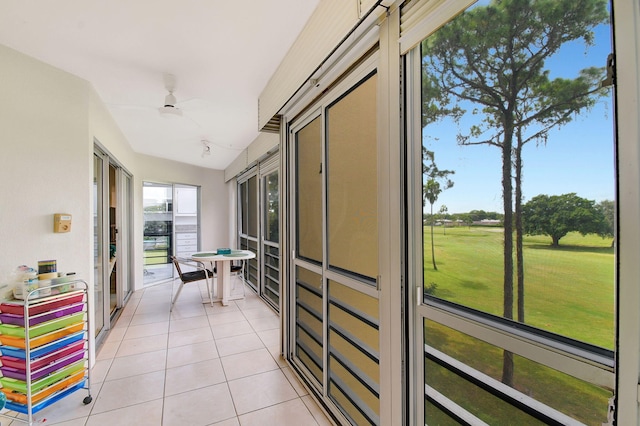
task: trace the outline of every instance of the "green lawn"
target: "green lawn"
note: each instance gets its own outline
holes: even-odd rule
[[[524,237],[525,276],[525,322],[530,325],[603,347],[612,349],[614,333],[614,257],[610,239],[603,239],[597,236],[582,236],[578,234],[571,234],[560,240],[560,247],[551,247],[549,237]],[[502,315],[503,295],[503,256],[502,251],[503,233],[501,228],[462,227],[454,228],[435,228],[434,235],[437,271],[433,269],[431,259],[430,228],[425,227],[424,237],[425,255],[424,272],[426,285],[436,283],[435,296],[493,314]],[[514,317],[516,311],[514,289]]]
[[[614,257],[610,239],[572,234],[560,240],[560,247],[552,248],[548,237],[526,237],[524,242],[525,272],[525,320],[527,324],[606,348],[613,349],[614,329]],[[436,283],[435,296],[497,315],[502,315],[503,275],[502,243],[504,231],[500,228],[435,228],[434,233],[438,271],[434,270],[431,261],[430,227],[424,227],[425,287],[432,283]],[[611,396],[611,391],[591,385],[521,357],[514,356],[514,388],[587,424],[599,425],[606,420],[607,399]],[[435,364],[428,362],[425,370],[426,382],[490,424],[529,425],[537,422]],[[501,378],[502,353],[501,349],[428,320],[425,324],[425,338],[427,343],[472,367],[498,380]],[[428,406],[426,416],[430,424],[447,424],[433,407]]]

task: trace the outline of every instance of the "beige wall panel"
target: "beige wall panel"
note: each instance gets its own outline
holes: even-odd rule
[[[285,103],[305,82],[322,62],[358,22],[358,0],[322,0],[305,26],[300,35],[287,54],[259,97],[259,129],[263,128],[266,123],[275,115]]]
[[[278,147],[280,138],[279,134],[273,133],[261,132],[258,136],[247,148],[247,160],[249,164],[250,164],[258,160],[265,155]]]
[[[248,150],[243,150],[238,157],[224,170],[224,178],[226,182],[234,178],[248,167]]]

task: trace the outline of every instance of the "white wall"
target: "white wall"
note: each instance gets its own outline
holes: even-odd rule
[[[0,45],[0,168],[0,244],[2,248],[0,259],[0,280],[4,281],[7,274],[21,264],[37,267],[37,260],[56,259],[59,271],[75,271],[80,277],[89,278],[92,274],[91,240],[92,235],[90,226],[92,170],[89,166],[92,152],[88,124],[89,84],[85,81]],[[73,218],[71,233],[53,234],[53,213],[70,213]]]
[[[89,82],[4,46],[0,45],[0,171],[0,285],[6,283],[12,271],[19,265],[25,264],[37,268],[38,260],[57,259],[58,271],[75,272],[93,288],[93,162],[94,140],[98,141],[118,163],[133,175],[134,290],[142,288],[142,181],[149,181],[198,185],[202,188],[201,228],[203,249],[230,245],[229,186],[224,183],[224,172],[202,168],[139,154],[133,151],[106,108]],[[70,233],[53,233],[53,213],[68,213],[74,217]],[[90,320],[93,325],[93,309],[89,310]],[[89,303],[93,304],[93,294],[89,291]]]

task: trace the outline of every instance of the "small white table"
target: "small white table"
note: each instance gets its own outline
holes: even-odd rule
[[[204,302],[207,303],[221,301],[223,306],[227,306],[230,300],[243,298],[244,296],[231,296],[231,265],[234,260],[246,260],[255,258],[255,253],[247,250],[232,250],[230,254],[217,254],[216,250],[211,251],[195,253],[191,255],[191,259],[203,262],[211,262],[212,268],[214,263],[217,271],[217,288],[212,289],[212,293],[218,296],[214,300]]]

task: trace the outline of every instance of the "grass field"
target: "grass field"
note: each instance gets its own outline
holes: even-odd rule
[[[524,238],[525,280],[525,322],[530,325],[603,347],[612,349],[614,333],[614,258],[610,240],[591,235],[585,237],[573,233],[560,240],[560,247],[552,247],[550,238],[540,236]],[[434,296],[490,313],[502,316],[503,296],[503,256],[502,252],[503,232],[501,228],[461,227],[434,230],[435,251],[438,270],[434,270],[431,261],[430,227],[424,227],[425,260],[424,265],[424,285],[437,284]],[[516,293],[514,288],[514,317]]]
[[[527,324],[606,348],[613,349],[614,329],[614,257],[610,239],[572,234],[560,240],[561,247],[550,247],[550,237],[526,237],[524,241],[525,273],[525,320]],[[489,313],[502,315],[503,273],[502,244],[504,231],[500,228],[436,228],[434,232],[437,272],[431,262],[430,227],[424,227],[424,260],[425,287],[435,282],[435,296]],[[607,399],[612,395],[609,390],[599,388],[523,358],[514,356],[514,388],[587,424],[599,425],[606,420]],[[539,423],[433,363],[426,362],[426,382],[490,424],[526,425]],[[428,320],[425,324],[425,342],[474,368],[500,381],[503,350]],[[426,414],[430,424],[448,424],[436,409],[428,405]]]

